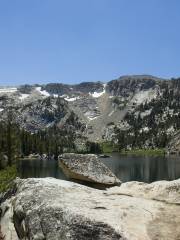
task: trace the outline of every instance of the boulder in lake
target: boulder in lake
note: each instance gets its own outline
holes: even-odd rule
[[[121,182],[109,168],[105,165],[103,163],[96,155],[92,154],[82,154],[66,153],[59,156],[59,162],[60,166],[65,174],[68,178],[88,182],[102,184],[106,186],[110,186],[119,185],[121,184]]]

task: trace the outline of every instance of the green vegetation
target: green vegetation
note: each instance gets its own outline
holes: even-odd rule
[[[70,151],[75,148],[74,144],[75,136],[72,131],[65,128],[60,129],[56,126],[51,127],[44,131],[39,131],[35,133],[31,133],[23,129],[20,129],[18,125],[13,122],[14,117],[12,112],[10,109],[7,114],[7,121],[0,121],[0,130],[1,128],[0,135],[0,193],[6,191],[11,185],[14,179],[17,177],[16,160],[21,157],[28,155],[32,153],[46,154],[52,156],[52,154],[55,158],[64,151]],[[75,121],[73,113],[72,113],[66,121]]]
[[[5,191],[10,187],[11,187],[13,181],[17,176],[17,170],[15,165],[14,165],[10,167],[5,168],[7,169],[0,170],[0,193]]]
[[[102,152],[105,153],[119,152],[123,154],[135,155],[148,156],[163,156],[165,154],[165,150],[161,148],[151,149],[141,149],[137,148],[130,150],[128,150],[124,148],[122,150],[121,146],[116,145],[118,144],[114,144],[111,142],[104,142],[100,144],[101,146]]]
[[[132,150],[122,150],[121,153],[124,154],[134,155],[147,156],[164,156],[165,152],[164,149],[134,149]]]
[[[67,127],[63,127],[55,125],[45,130],[38,131],[33,133],[29,132],[24,129],[20,129],[13,121],[13,114],[10,110],[7,117],[7,121],[1,122],[0,123],[0,170],[7,166],[12,166],[17,158],[26,156],[33,153],[38,154],[46,154],[50,156],[54,155],[55,159],[60,154],[64,152],[70,151],[75,151],[75,147],[74,143],[75,139],[75,133],[72,129]],[[74,122],[77,122],[76,116],[72,113],[67,120],[67,123],[73,125]],[[7,159],[7,163],[5,163],[5,159]]]
[[[92,153],[97,154],[102,153],[102,149],[100,144],[99,143],[87,141],[86,144],[86,152],[88,153]]]
[[[180,105],[180,79],[172,79],[171,84],[169,82],[163,81],[160,83],[161,92],[161,96],[150,101],[146,101],[135,107],[135,111],[128,111],[123,120],[128,127],[123,129],[116,127],[115,129],[116,139],[121,149],[129,149],[127,148],[136,149],[142,149],[146,148],[151,149],[161,149],[166,147],[170,139],[174,133],[180,130],[180,111],[179,113]]]
[[[118,152],[119,150],[118,146],[115,144],[111,142],[104,142],[100,144],[101,146],[102,151],[103,153],[107,153]]]

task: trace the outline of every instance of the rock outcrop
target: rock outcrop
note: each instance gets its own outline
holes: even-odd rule
[[[1,219],[2,233],[5,227],[2,220],[6,218],[6,225],[8,218],[12,212],[14,225],[20,240],[29,239],[33,239],[40,240],[44,239],[49,240],[55,240],[59,239],[64,240],[118,240],[122,239],[131,240],[153,240],[157,239],[170,240],[176,240],[180,239],[180,214],[179,216],[180,206],[179,202],[180,196],[180,179],[172,182],[162,181],[151,184],[145,184],[137,182],[126,183],[118,187],[114,187],[105,191],[91,188],[71,182],[50,178],[34,179],[17,180],[17,190],[16,195],[6,202],[1,205],[1,209],[7,209],[3,213],[3,218]],[[11,240],[17,238],[8,238],[6,240]]]
[[[13,210],[12,199],[11,199],[9,200],[8,200],[4,203],[0,205],[1,214],[0,225],[0,240],[19,240],[17,233],[14,226],[13,219]],[[2,235],[2,239],[1,237]]]
[[[174,134],[167,146],[166,149],[166,154],[169,155],[169,154],[174,155],[180,155],[180,131],[178,131],[178,132]]]
[[[106,186],[110,186],[119,185],[122,183],[120,181],[108,167],[102,163],[102,162],[96,155],[92,154],[87,154],[85,155],[81,154],[67,153],[59,156],[59,162],[60,166],[65,174],[65,175],[71,179],[74,179],[88,182],[101,184]]]

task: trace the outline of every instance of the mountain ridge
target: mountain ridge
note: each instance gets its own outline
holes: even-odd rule
[[[44,86],[50,84],[60,84],[64,85],[73,86],[78,85],[84,83],[107,83],[111,81],[126,78],[144,78],[152,78],[158,80],[169,80],[173,79],[173,77],[169,78],[159,77],[149,74],[128,74],[126,75],[122,75],[114,79],[104,81],[100,80],[90,81],[81,81],[78,83],[66,83],[59,81],[49,81],[46,83],[34,83],[30,84],[24,83],[20,84],[2,85],[0,83],[0,88],[8,88],[15,87],[17,88],[25,85],[36,86]]]
[[[58,114],[55,106],[57,101],[61,102],[67,112],[73,112],[81,124],[86,126],[81,135],[91,141],[112,141],[116,143],[121,141],[120,137],[122,132],[131,140],[130,133],[134,135],[134,139],[137,134],[143,139],[136,144],[128,141],[125,147],[132,148],[133,146],[140,147],[163,147],[155,144],[157,136],[164,134],[167,138],[171,138],[175,132],[179,130],[179,126],[178,122],[180,115],[180,108],[179,103],[180,95],[179,91],[180,81],[179,79],[166,80],[149,75],[126,75],[106,83],[100,82],[84,82],[72,85],[59,83],[52,83],[40,85],[39,84],[31,85],[23,85],[18,88],[11,89],[8,93],[8,89],[0,88],[0,110],[1,114],[0,119],[5,118],[6,110],[10,107],[15,109],[19,109],[19,116],[14,120],[30,132],[27,126],[30,118],[30,125],[37,124],[37,116],[32,115],[32,111],[37,113],[39,111],[40,116],[45,116],[38,118],[39,129],[45,129],[61,120],[60,118],[54,123],[54,117]],[[45,99],[49,99],[50,110],[44,106],[44,111],[42,107],[44,103]],[[154,126],[147,118],[153,118],[156,123]],[[143,126],[136,124],[137,120],[137,116],[139,116],[139,121]],[[170,115],[170,111],[172,116],[168,117],[162,115],[166,113]],[[51,114],[52,121],[46,121]],[[133,133],[135,128],[138,133]],[[146,135],[150,134],[150,140]],[[157,120],[155,114],[159,115]],[[168,123],[172,120],[172,124]],[[82,133],[78,132],[78,135]]]

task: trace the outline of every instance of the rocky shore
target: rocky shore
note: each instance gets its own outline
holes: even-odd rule
[[[175,181],[162,181],[148,184],[137,182],[132,182],[124,183],[119,186],[113,187],[106,190],[99,190],[68,181],[59,180],[51,178],[45,178],[41,179],[17,179],[14,187],[17,192],[1,204],[1,230],[6,240],[23,240],[27,239],[34,240],[40,240],[44,239],[51,240],[55,240],[59,239],[64,240],[117,240],[121,239],[136,240],[154,240],[158,239],[169,240],[176,240],[180,239],[180,179]]]
[[[162,240],[180,240],[180,179],[173,181],[161,181],[148,184],[140,182],[132,182],[122,183],[95,155],[89,154],[85,155],[77,154],[64,154],[59,157],[59,163],[65,173],[69,178],[70,181],[59,180],[54,178],[35,178],[21,179],[17,178],[9,191],[0,196],[0,240]],[[106,186],[104,190],[90,187],[73,182],[74,178],[76,180],[82,180],[86,183],[96,183]]]

